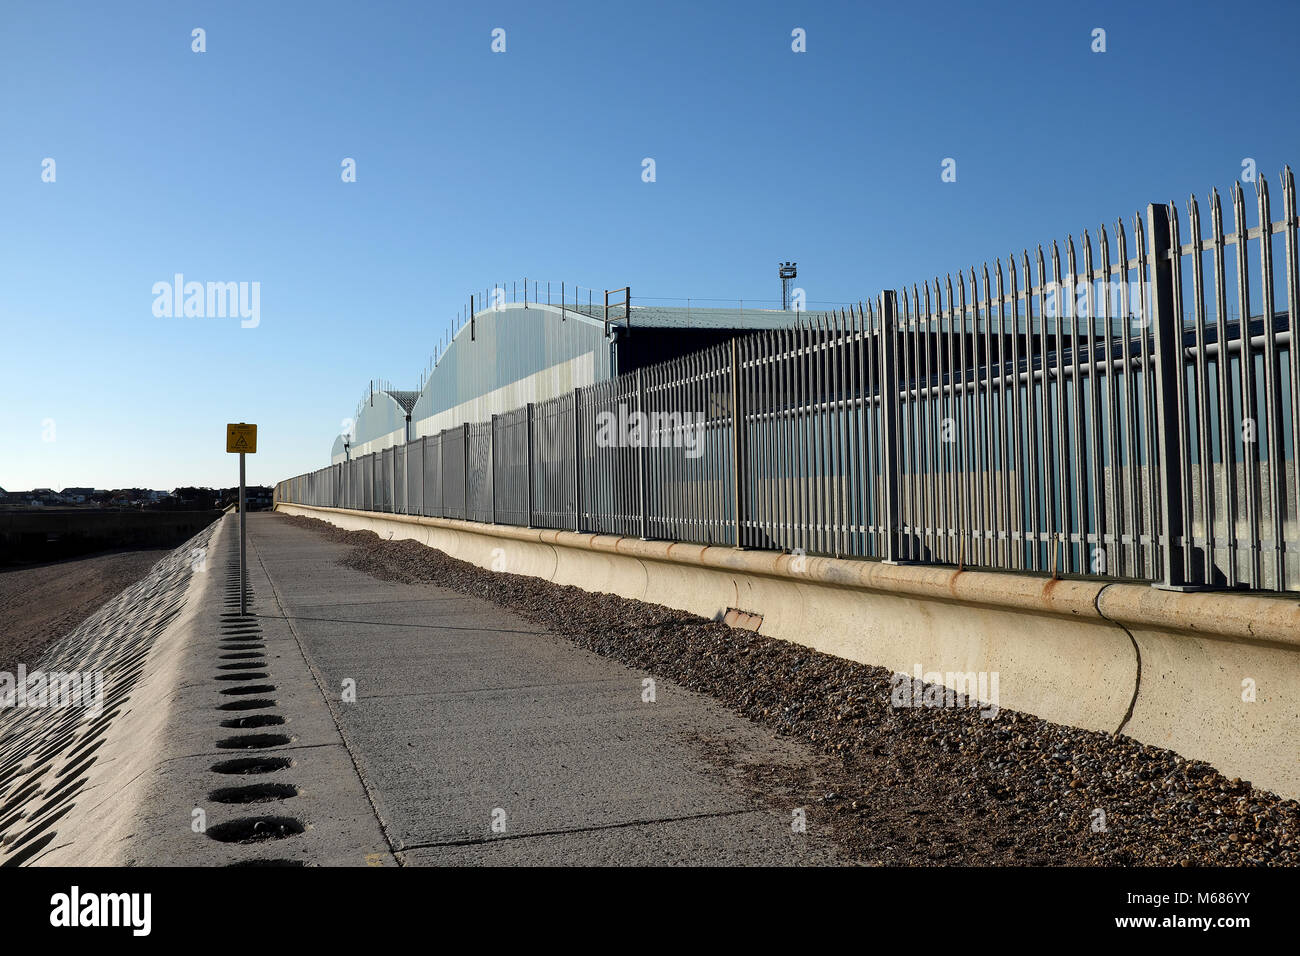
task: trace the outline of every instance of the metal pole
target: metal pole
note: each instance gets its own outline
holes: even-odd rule
[[[1157,404],[1157,438],[1160,455],[1160,463],[1148,462],[1148,468],[1159,472],[1158,495],[1163,526],[1160,543],[1163,575],[1156,585],[1169,589],[1182,589],[1188,585],[1183,485],[1185,476],[1181,453],[1182,412],[1186,404],[1182,340],[1182,316],[1175,313],[1168,210],[1163,204],[1149,204],[1147,211],[1153,313],[1151,319],[1155,334],[1156,349],[1154,374]],[[1171,254],[1181,254],[1175,247]]]
[[[246,587],[247,573],[246,550],[246,501],[245,478],[245,453],[241,451],[239,455],[240,467],[240,476],[238,506],[239,512],[240,538],[240,616],[247,615],[247,604]]]
[[[730,341],[730,362],[732,454],[734,545],[737,549],[742,547],[742,526],[744,515],[742,505],[742,491],[743,485],[742,470],[744,452],[742,435],[743,421],[740,405],[739,362],[739,350],[737,338],[733,337]]]

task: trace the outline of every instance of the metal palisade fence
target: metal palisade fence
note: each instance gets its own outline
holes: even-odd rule
[[[1300,401],[1300,354],[1293,345],[1300,288],[1295,187],[1289,167],[1282,173],[1282,215],[1274,222],[1266,181],[1257,182],[1253,202],[1234,184],[1226,229],[1220,195],[1211,193],[1206,216],[1192,197],[1184,224],[1175,205],[1152,205],[1131,223],[1058,245],[880,296],[875,301],[839,312],[805,315],[796,327],[741,335],[729,342],[522,408],[279,483],[276,496],[283,502],[827,555],[1144,580],[1164,586],[1300,590],[1300,482],[1295,453]]]

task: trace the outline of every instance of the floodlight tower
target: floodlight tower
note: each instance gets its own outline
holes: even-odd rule
[[[790,307],[790,293],[792,280],[796,278],[797,274],[797,263],[793,262],[784,262],[780,264],[779,275],[782,282],[782,311],[788,311]]]

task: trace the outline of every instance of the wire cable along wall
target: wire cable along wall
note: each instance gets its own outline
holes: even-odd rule
[[[803,313],[791,328],[747,333],[715,347],[279,483],[278,501],[742,547],[971,567],[1145,580],[1163,586],[1300,591],[1300,480],[1295,453],[1300,401],[1300,355],[1293,343],[1300,293],[1295,185],[1289,167],[1281,175],[1281,216],[1274,222],[1267,182],[1259,180],[1252,203],[1236,183],[1226,204],[1212,191],[1205,212],[1193,196],[1182,219],[1176,205],[1152,205],[1125,224],[946,277],[880,294],[874,301],[831,313]]]

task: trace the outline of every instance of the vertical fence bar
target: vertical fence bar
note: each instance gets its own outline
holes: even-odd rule
[[[1239,513],[1239,504],[1237,496],[1235,430],[1233,423],[1231,382],[1226,281],[1226,237],[1223,226],[1221,202],[1217,189],[1211,192],[1211,210],[1213,261],[1215,275],[1216,311],[1216,340],[1219,346],[1216,364],[1218,383],[1218,413],[1217,420],[1224,484],[1225,546],[1225,579],[1228,587],[1235,587],[1239,582],[1238,567],[1237,517]]]
[[[899,435],[899,394],[898,371],[896,362],[897,310],[896,292],[887,289],[880,295],[881,322],[880,353],[881,436],[882,467],[881,482],[884,498],[881,520],[883,529],[882,542],[882,559],[888,563],[897,563],[899,559],[900,500],[899,495],[900,465],[898,458],[900,448]]]
[[[1084,415],[1082,378],[1083,370],[1079,329],[1080,320],[1088,314],[1087,290],[1090,283],[1085,277],[1083,283],[1085,294],[1081,317],[1078,290],[1080,279],[1074,241],[1071,235],[1067,243],[1067,269],[1070,280],[1071,302],[1069,312],[1070,324],[1068,342],[1070,355],[1069,372],[1070,399],[1069,408],[1069,425],[1071,441],[1069,452],[1072,457],[1072,467],[1067,470],[1073,475],[1073,517],[1066,531],[1077,535],[1072,563],[1066,570],[1083,572],[1087,567],[1087,455],[1083,439]]]
[[[1286,498],[1284,487],[1284,454],[1280,388],[1278,378],[1278,353],[1274,317],[1275,310],[1271,216],[1267,178],[1262,176],[1256,182],[1260,234],[1261,304],[1264,344],[1265,428],[1257,430],[1257,436],[1266,438],[1268,465],[1270,520],[1270,560],[1266,563],[1274,589],[1281,589],[1285,576],[1285,558],[1283,508]]]
[[[1237,276],[1240,401],[1240,419],[1234,423],[1234,433],[1242,439],[1243,489],[1245,499],[1248,530],[1249,583],[1251,587],[1260,587],[1259,531],[1260,527],[1259,496],[1260,459],[1257,432],[1255,365],[1251,344],[1250,321],[1249,237],[1245,211],[1244,192],[1239,183],[1234,183],[1233,196]]]
[[[575,532],[581,532],[582,494],[582,424],[580,411],[581,405],[581,388],[575,388],[572,393],[573,425],[572,433],[573,437],[573,474],[574,506],[573,527]]]
[[[835,381],[834,385],[836,453],[836,535],[833,554],[838,557],[849,552],[847,527],[849,523],[849,515],[847,497],[847,483],[850,470],[846,425],[847,421],[847,361],[849,334],[848,322],[841,309],[837,326],[835,344]]]
[[[1084,236],[1084,273],[1088,285],[1086,314],[1087,328],[1085,340],[1088,391],[1086,409],[1089,430],[1087,445],[1090,455],[1089,495],[1092,536],[1092,547],[1083,549],[1090,559],[1081,572],[1106,573],[1104,537],[1106,512],[1103,504],[1105,485],[1102,450],[1103,444],[1098,357],[1096,347],[1096,325],[1098,303],[1094,285],[1095,275],[1092,240],[1086,230]],[[1109,295],[1109,285],[1104,294]],[[1103,556],[1099,564],[1098,555]]]
[[[916,494],[916,401],[913,390],[917,382],[914,365],[916,359],[915,338],[915,315],[911,307],[906,286],[899,297],[900,308],[899,357],[899,378],[903,393],[900,403],[900,437],[899,460],[903,473],[900,483],[900,535],[899,558],[914,561],[913,545],[917,521]]]
[[[640,537],[648,540],[647,478],[646,447],[649,437],[647,433],[651,423],[645,412],[645,400],[642,370],[637,368],[635,377],[639,423],[637,456],[639,519]]]
[[[1146,459],[1145,478],[1139,498],[1143,508],[1144,545],[1143,574],[1151,580],[1156,580],[1162,573],[1161,563],[1164,557],[1158,539],[1160,534],[1158,510],[1160,502],[1158,494],[1153,490],[1157,485],[1159,467],[1157,444],[1158,417],[1156,408],[1155,359],[1151,319],[1144,311],[1144,318],[1139,327],[1141,382],[1141,440]],[[1150,248],[1144,237],[1144,218],[1139,212],[1135,217],[1135,244],[1144,262],[1150,260]],[[1149,265],[1140,268],[1138,273],[1139,289],[1142,303],[1151,301],[1152,297],[1147,288],[1153,270]]]
[[[526,511],[526,527],[532,528],[534,524],[534,430],[535,406],[534,402],[529,402],[526,406],[524,453],[525,451]]]
[[[924,313],[918,301],[918,314],[923,315],[923,338],[920,382],[923,386],[923,399],[918,398],[921,420],[919,428],[922,437],[923,463],[926,474],[925,487],[926,508],[925,512],[926,534],[924,548],[928,553],[928,560],[937,560],[942,548],[941,527],[943,519],[943,507],[941,495],[941,467],[943,450],[941,443],[941,391],[942,377],[939,364],[939,350],[940,338],[936,325],[930,284],[927,280],[924,284]]]
[[[1300,531],[1300,252],[1297,248],[1297,231],[1300,224],[1297,215],[1294,174],[1288,165],[1282,172],[1283,198],[1283,220],[1285,255],[1287,311],[1287,330],[1290,337],[1288,346],[1289,368],[1290,416],[1292,436],[1292,490],[1293,496],[1291,520]],[[1279,587],[1287,587],[1285,580]]]
[[[470,520],[470,499],[469,495],[470,481],[470,426],[468,422],[461,426],[462,436],[462,464],[463,472],[462,495],[463,500],[462,511],[462,517],[466,520]]]
[[[740,381],[740,347],[737,337],[732,337],[729,344],[730,354],[731,422],[732,440],[732,478],[734,537],[733,543],[736,548],[743,548],[742,527],[744,516],[742,501],[742,487],[744,480],[742,452],[742,440],[743,418],[740,403],[741,390]]]
[[[813,435],[815,427],[813,362],[814,318],[806,314],[798,323],[795,350],[792,360],[792,373],[800,397],[796,398],[796,437],[798,452],[798,463],[796,471],[796,487],[799,498],[800,547],[806,552],[817,551],[816,532],[815,443]]]
[[[826,524],[825,460],[824,405],[826,392],[824,369],[824,345],[826,337],[825,316],[818,316],[813,321],[809,358],[810,373],[812,382],[811,399],[810,439],[812,456],[810,464],[810,479],[813,483],[815,523],[814,546],[818,552],[825,553],[827,549],[825,530]]]
[[[982,564],[993,567],[997,562],[998,543],[995,536],[999,523],[997,516],[996,478],[999,473],[994,460],[994,418],[995,412],[992,352],[992,309],[990,277],[987,263],[984,263],[982,273],[982,298],[976,298],[974,291],[974,274],[972,270],[973,298],[976,304],[976,324],[972,329],[972,341],[978,355],[982,342],[982,355],[976,363],[976,408],[981,431],[981,450],[978,479],[983,512],[980,531]]]
[[[862,450],[857,403],[864,398],[856,360],[861,332],[860,316],[855,305],[850,305],[849,335],[845,343],[845,361],[846,375],[844,397],[846,441],[846,493],[848,497],[846,538],[846,551],[852,556],[863,556],[865,552],[858,529],[863,525],[860,482],[866,465]]]
[[[1066,415],[1066,400],[1064,324],[1069,307],[1062,308],[1060,302],[1062,288],[1059,249],[1054,240],[1051,249],[1052,270],[1058,301],[1054,323],[1052,377],[1055,381],[1054,400],[1051,405],[1054,409],[1055,434],[1054,471],[1056,479],[1054,497],[1057,506],[1054,510],[1056,533],[1053,539],[1050,566],[1055,574],[1068,570],[1070,520],[1069,516],[1071,475],[1067,444],[1068,425]]]
[[[1195,365],[1199,474],[1204,550],[1201,574],[1201,580],[1207,584],[1214,583],[1216,536],[1216,517],[1213,446],[1213,425],[1209,405],[1210,380],[1207,347],[1206,301],[1201,222],[1197,201],[1192,195],[1188,202],[1189,228],[1195,250],[1192,257]]]
[[[974,432],[969,411],[968,378],[971,363],[967,356],[966,320],[968,305],[964,274],[958,272],[958,301],[954,309],[950,320],[955,328],[957,347],[954,369],[953,391],[955,415],[954,437],[956,441],[957,461],[956,487],[959,498],[960,530],[958,541],[958,565],[975,562],[973,530],[976,524],[975,511],[976,503],[972,491],[971,482]]]

